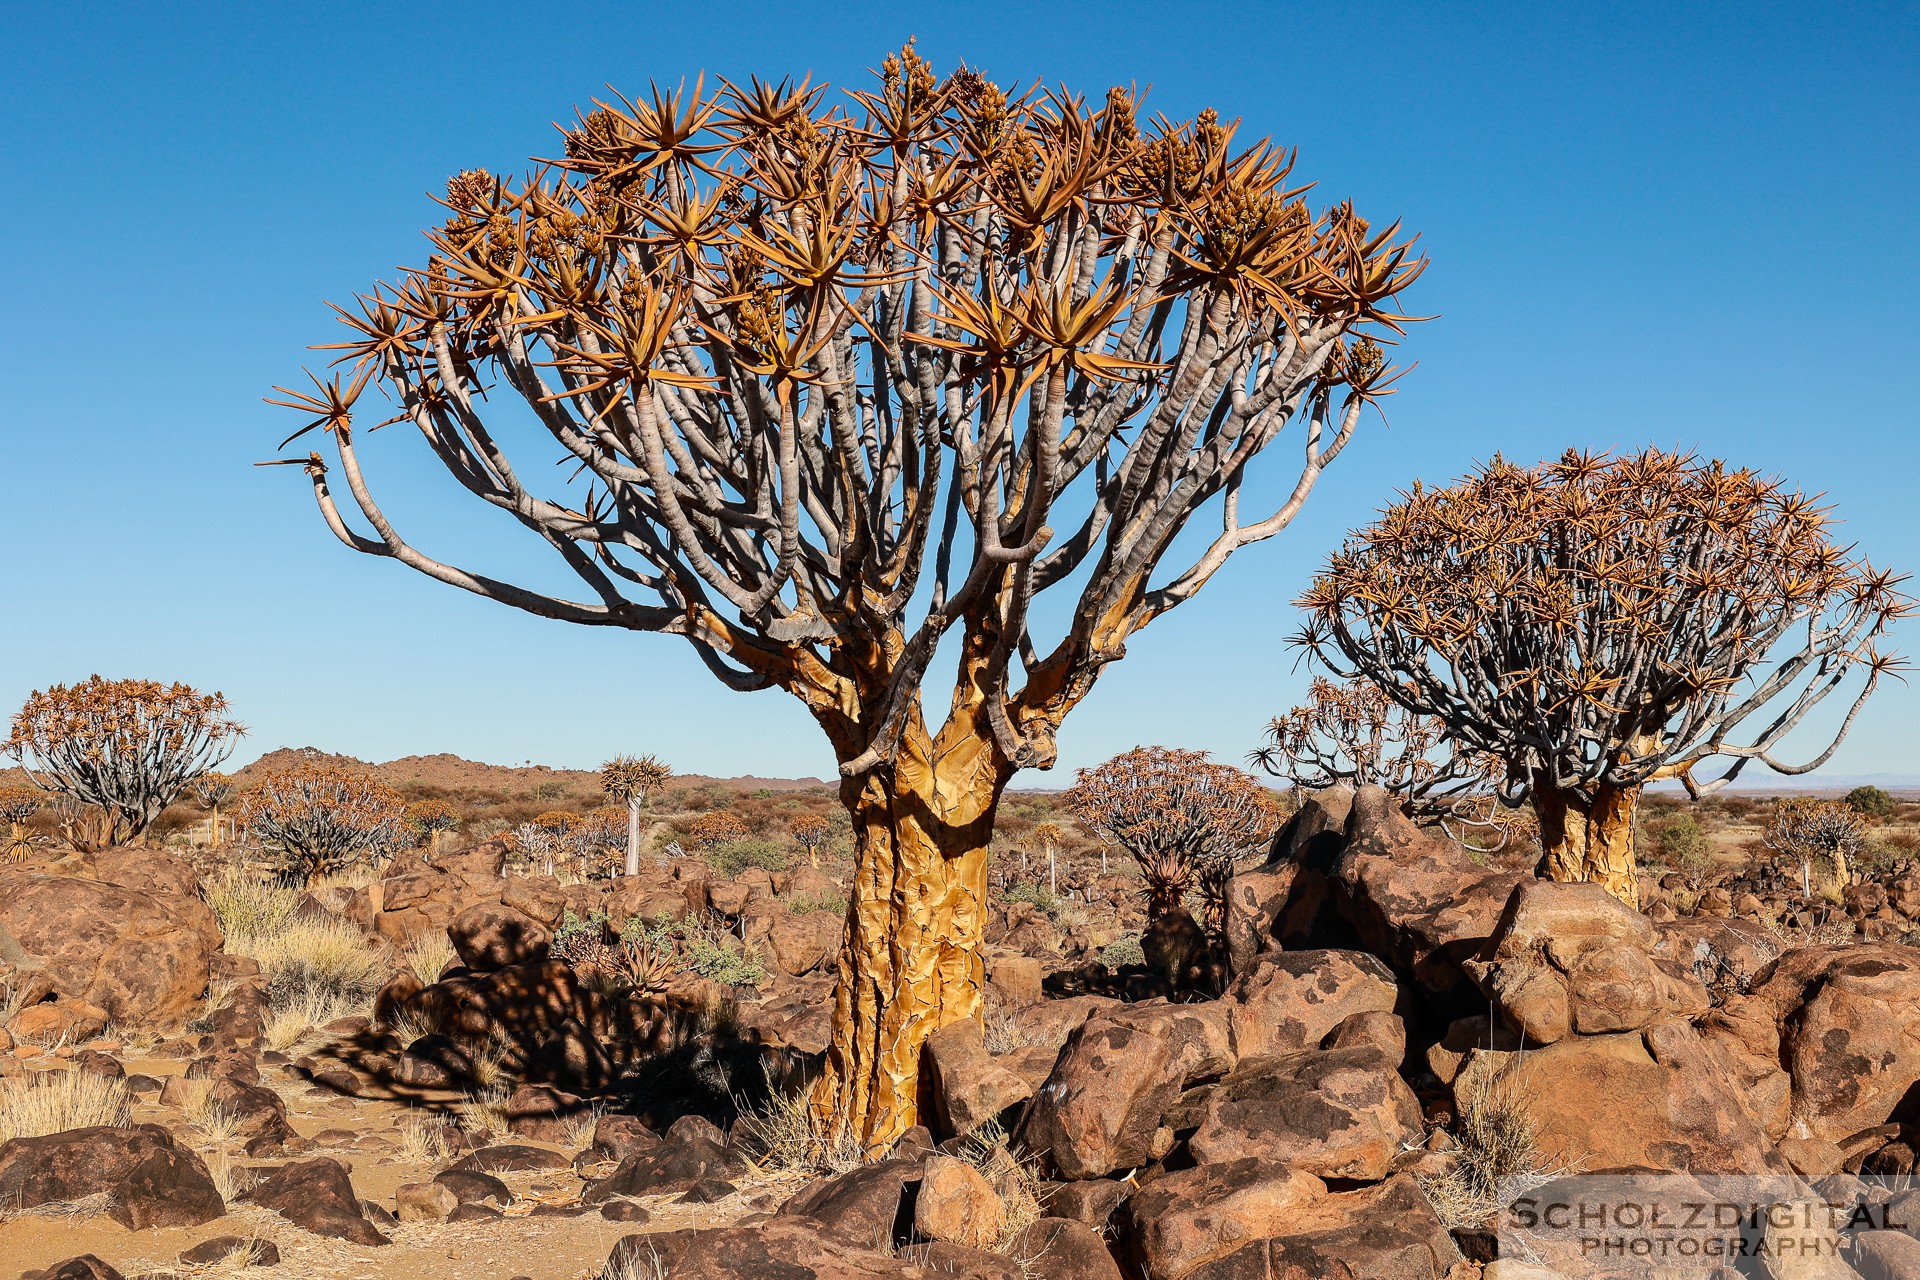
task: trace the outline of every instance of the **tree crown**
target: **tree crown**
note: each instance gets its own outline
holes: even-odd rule
[[[1340,202],[1315,212],[1291,177],[1294,156],[1207,111],[1190,121],[1140,120],[1132,95],[1116,88],[1097,106],[1066,90],[1011,92],[966,67],[942,79],[909,47],[885,61],[877,85],[834,104],[811,82],[726,84],[597,102],[565,130],[564,153],[519,179],[471,170],[451,179],[426,264],[342,310],[344,375],[277,398],[329,433],[365,533],[337,508],[320,454],[301,459],[330,528],[350,546],[545,617],[683,635],[733,688],[784,687],[801,697],[828,731],[848,776],[890,760],[919,723],[919,688],[941,636],[957,627],[968,637],[955,708],[984,718],[1003,769],[1052,763],[1056,725],[1133,632],[1195,593],[1235,549],[1281,530],[1395,376],[1381,350],[1407,319],[1392,302],[1424,265],[1397,236]],[[584,601],[521,587],[429,556],[402,537],[369,488],[353,427],[356,399],[375,384],[459,483],[545,540],[587,588]],[[1246,516],[1238,503],[1252,461],[1296,414],[1305,418],[1300,474],[1278,509]],[[512,391],[576,477],[550,488],[511,461],[495,388]],[[1050,649],[1031,636],[1032,596],[1071,578],[1081,582],[1079,604]],[[1195,560],[1169,575],[1158,571],[1188,516],[1218,499],[1223,527]]]
[[[1531,469],[1496,459],[1450,488],[1415,487],[1343,545],[1299,602],[1311,613],[1301,641],[1338,674],[1363,676],[1408,710],[1438,719],[1461,750],[1490,753],[1508,762],[1510,787],[1635,786],[1657,777],[1680,777],[1695,791],[1721,787],[1754,759],[1782,772],[1806,772],[1826,762],[1879,679],[1897,665],[1875,645],[1890,623],[1912,609],[1897,576],[1875,569],[1832,539],[1830,517],[1814,500],[1756,472],[1655,449],[1621,458],[1573,453]],[[1807,763],[1789,766],[1771,754],[1782,739],[1857,669],[1866,679],[1831,745]],[[1715,755],[1733,758],[1723,777],[1702,784],[1692,770]],[[1765,722],[1744,744],[1729,737],[1750,718]]]

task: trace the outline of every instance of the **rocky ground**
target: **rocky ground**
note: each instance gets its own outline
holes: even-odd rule
[[[1074,872],[1083,900],[1025,892],[995,902],[987,1020],[940,1031],[926,1049],[923,1124],[882,1161],[805,1159],[804,1111],[791,1103],[823,1051],[842,890],[831,867],[720,874],[698,857],[651,858],[639,878],[572,882],[510,871],[505,843],[399,855],[378,874],[279,899],[235,899],[232,879],[154,847],[43,858],[0,873],[0,1260],[62,1280],[240,1271],[273,1277],[734,1277],[767,1280],[948,1276],[1187,1280],[1323,1276],[1524,1280],[1547,1274],[1495,1256],[1489,1179],[1622,1169],[1780,1174],[1834,1195],[1891,1198],[1915,1169],[1920,1109],[1920,951],[1905,945],[1920,909],[1920,867],[1895,859],[1854,888],[1803,896],[1791,869],[1761,863],[1648,874],[1641,913],[1588,886],[1552,885],[1410,825],[1382,792],[1312,796],[1264,862],[1234,879],[1227,914],[1229,954],[1180,989],[1112,941],[1138,920],[1121,878]],[[1885,1229],[1860,1237],[1821,1276],[1919,1275],[1920,1237]]]

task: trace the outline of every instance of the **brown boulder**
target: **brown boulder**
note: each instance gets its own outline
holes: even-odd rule
[[[1122,1280],[1122,1275],[1103,1239],[1082,1223],[1068,1218],[1046,1217],[1033,1222],[1020,1230],[1008,1243],[1005,1255],[1021,1260],[1030,1274],[1044,1277],[1048,1280]]]
[[[552,939],[552,933],[537,920],[513,908],[495,903],[479,903],[464,909],[454,920],[447,931],[456,953],[467,968],[476,972],[491,972],[514,965],[538,962],[547,958]]]
[[[94,1255],[88,1254],[64,1260],[44,1269],[23,1271],[18,1280],[125,1280],[120,1272]]]
[[[1519,873],[1491,870],[1476,864],[1463,846],[1418,828],[1401,810],[1397,798],[1382,788],[1368,785],[1356,791],[1347,823],[1345,846],[1334,871],[1341,910],[1365,951],[1378,956],[1441,1005],[1443,1012],[1464,1016],[1485,1007],[1461,966],[1482,952],[1516,886],[1532,878]]]
[[[1495,1078],[1533,1127],[1535,1142],[1546,1164],[1592,1172],[1629,1167],[1697,1173],[1750,1173],[1784,1171],[1786,1167],[1719,1055],[1698,1031],[1684,1023],[1661,1023],[1639,1032],[1569,1037],[1544,1047],[1517,1052],[1471,1049],[1452,1086],[1458,1099]]]
[[[1323,1178],[1374,1180],[1386,1177],[1398,1155],[1425,1137],[1418,1099],[1397,1073],[1397,1062],[1374,1045],[1247,1060],[1207,1095],[1202,1119],[1188,1146],[1201,1165],[1255,1157],[1283,1162],[1300,1172]]]
[[[671,1276],[675,1280],[1022,1280],[1022,1271],[1009,1260],[943,1243],[915,1248],[908,1257],[892,1256],[889,1244],[856,1246],[818,1233],[805,1221],[779,1217],[759,1225],[652,1233],[624,1237],[613,1249],[605,1274]]]
[[[1465,967],[1504,1018],[1537,1044],[1548,1044],[1570,1035],[1636,1031],[1657,1021],[1695,1016],[1711,1006],[1706,988],[1685,965],[1653,958],[1657,937],[1653,922],[1596,884],[1526,880],[1514,889],[1482,957]]]
[[[980,1025],[970,1018],[934,1031],[923,1048],[922,1067],[933,1105],[929,1120],[938,1126],[941,1138],[964,1136],[1032,1096],[1032,1089],[1025,1079],[1001,1065],[986,1049]]]
[[[969,1163],[950,1156],[935,1155],[925,1160],[920,1188],[915,1200],[914,1229],[924,1238],[951,1242],[974,1248],[988,1248],[998,1241],[1005,1225],[1006,1207],[986,1178]]]
[[[1059,1176],[1069,1179],[1093,1178],[1146,1163],[1152,1157],[1151,1142],[1162,1117],[1185,1081],[1173,1048],[1160,1038],[1098,1014],[1079,1027],[1068,1040],[1048,1078],[1031,1103],[1020,1131],[1025,1148],[1045,1160]]]
[[[386,1245],[390,1242],[365,1215],[345,1165],[327,1156],[281,1166],[247,1192],[244,1198],[274,1212],[300,1228],[314,1234],[366,1246]]]
[[[1304,1206],[1326,1195],[1326,1184],[1319,1178],[1279,1162],[1247,1157],[1178,1171],[1156,1179],[1131,1196],[1123,1208],[1117,1232],[1138,1270],[1159,1280],[1177,1280],[1206,1260],[1238,1248],[1250,1241],[1269,1239],[1285,1230]]]
[[[1317,1046],[1332,1029],[1355,1014],[1393,1011],[1399,994],[1392,971],[1370,954],[1339,950],[1306,950],[1263,955],[1229,987],[1224,1002],[1234,1055],[1244,1058],[1294,1052]]]
[[[919,1161],[888,1159],[809,1185],[793,1197],[778,1211],[781,1219],[799,1219],[810,1231],[858,1247],[885,1249],[907,1236],[911,1221],[904,1210],[906,1187],[922,1177]]]
[[[108,1217],[130,1229],[199,1225],[224,1215],[226,1208],[202,1160],[159,1125],[140,1125],[128,1127],[87,1127],[41,1137],[19,1138],[0,1144],[0,1203],[18,1210],[77,1200],[102,1193],[111,1197]]]
[[[0,936],[10,936],[34,963],[34,971],[21,995],[25,1004],[38,1004],[50,995],[96,1005],[114,1022],[126,1027],[172,1029],[193,1016],[208,984],[211,958],[223,941],[211,911],[197,895],[138,889],[77,877],[0,870]]]
[[[1444,1280],[1464,1259],[1426,1197],[1410,1176],[1400,1175],[1376,1186],[1327,1196],[1303,1205],[1285,1222],[1283,1232],[1203,1262],[1185,1274],[1182,1280],[1303,1280],[1309,1277],[1331,1280]]]
[[[1809,948],[1785,954],[1746,996],[1731,1001],[1706,1024],[1709,1034],[1736,1043],[1755,1066],[1754,1074],[1783,1069],[1790,1083],[1790,1124],[1793,1135],[1842,1142],[1855,1133],[1892,1121],[1920,1121],[1914,1086],[1920,1082],[1920,951],[1900,945],[1859,944],[1850,946]]]

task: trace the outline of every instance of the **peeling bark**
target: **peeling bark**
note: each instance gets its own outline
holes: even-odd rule
[[[1557,882],[1595,882],[1630,906],[1639,907],[1632,827],[1640,788],[1599,785],[1589,792],[1573,789],[1555,789],[1538,780],[1531,792],[1544,852],[1540,873]]]

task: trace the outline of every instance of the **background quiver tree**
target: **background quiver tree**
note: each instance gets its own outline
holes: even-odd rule
[[[821,814],[806,812],[796,815],[790,822],[788,828],[790,836],[807,855],[811,866],[817,867],[821,865],[820,853],[830,839],[832,828],[827,818]]]
[[[1825,861],[1837,891],[1854,884],[1854,862],[1867,843],[1867,820],[1846,803],[1811,797],[1787,797],[1776,801],[1761,838],[1767,847],[1801,861],[1803,893],[1812,894],[1811,865],[1816,859]]]
[[[284,859],[283,874],[304,884],[365,858],[382,856],[407,842],[406,802],[396,791],[376,779],[317,761],[306,761],[266,774],[242,800],[241,821],[264,846],[279,853]]]
[[[1881,678],[1897,665],[1874,644],[1911,606],[1894,575],[1874,569],[1832,539],[1828,515],[1810,499],[1754,472],[1652,449],[1620,459],[1569,452],[1556,462],[1525,469],[1497,458],[1449,489],[1418,486],[1345,543],[1300,602],[1312,616],[1301,639],[1337,676],[1369,679],[1408,711],[1438,720],[1459,751],[1493,754],[1506,762],[1505,800],[1530,799],[1539,819],[1543,873],[1557,880],[1592,881],[1637,906],[1631,818],[1642,786],[1653,780],[1678,777],[1695,796],[1721,788],[1755,760],[1781,773],[1805,773],[1827,762]],[[1787,764],[1775,755],[1785,737],[1856,671],[1864,678],[1827,746],[1805,761]],[[1715,756],[1731,761],[1716,779],[1696,775]]]
[[[1396,796],[1409,816],[1420,822],[1440,825],[1452,837],[1495,848],[1505,843],[1509,832],[1491,816],[1489,802],[1505,770],[1504,762],[1493,755],[1455,750],[1440,719],[1410,712],[1367,679],[1335,683],[1317,675],[1310,684],[1308,701],[1269,722],[1266,743],[1249,757],[1270,775],[1310,791],[1336,785],[1378,785]]]
[[[0,786],[0,820],[7,824],[5,855],[10,861],[23,861],[33,848],[34,839],[27,825],[42,805],[42,794],[33,788],[16,786]]]
[[[233,780],[225,774],[217,772],[208,772],[196,779],[191,786],[191,792],[196,800],[209,814],[208,846],[217,846],[222,840],[222,808],[236,795],[237,787]]]
[[[710,850],[722,845],[749,838],[751,830],[743,819],[730,810],[717,809],[706,812],[693,819],[686,830],[689,842],[699,849]]]
[[[667,784],[673,778],[671,769],[652,755],[635,757],[622,755],[606,762],[601,768],[601,784],[604,793],[625,805],[627,814],[627,836],[624,875],[632,877],[639,875],[643,811],[650,795]]]
[[[107,680],[95,674],[81,683],[33,692],[13,718],[4,752],[17,758],[35,785],[94,809],[92,821],[68,824],[68,838],[84,851],[124,844],[140,836],[190,784],[225,760],[246,730],[230,716],[227,700],[220,693],[204,694],[184,684],[163,685],[150,680]]]
[[[1292,178],[1293,155],[1205,111],[1191,121],[1141,121],[1124,89],[1094,104],[1068,91],[1010,93],[968,67],[942,79],[909,47],[885,60],[877,84],[836,104],[811,82],[725,84],[597,103],[565,131],[564,155],[519,178],[469,170],[453,178],[424,265],[342,309],[344,375],[277,397],[329,437],[358,520],[349,524],[320,453],[284,460],[305,470],[326,523],[347,546],[546,618],[682,636],[731,689],[784,688],[809,708],[836,752],[857,862],[826,1066],[812,1101],[816,1120],[876,1150],[916,1122],[920,1045],[940,1025],[981,1015],[987,853],[998,800],[1019,768],[1051,766],[1060,724],[1137,632],[1195,595],[1236,549],[1280,533],[1396,376],[1381,349],[1407,320],[1394,301],[1425,265],[1402,237],[1339,201],[1315,211]],[[378,416],[413,427],[454,481],[540,538],[581,579],[581,599],[529,588],[426,554],[382,510],[361,457],[353,407],[371,386],[387,399]],[[1298,419],[1274,507],[1242,509],[1256,461]],[[1193,557],[1168,561],[1184,526],[1204,507],[1220,525]],[[1077,595],[1046,630],[1036,635],[1034,598],[1049,589]],[[525,418],[548,443],[517,465],[504,444]],[[939,720],[926,716],[926,690],[951,689]],[[952,680],[935,685],[931,665],[944,640]]]
[[[409,802],[405,807],[405,823],[425,841],[429,858],[439,853],[447,834],[459,826],[460,814],[447,800],[426,799]]]
[[[1140,747],[1080,772],[1063,802],[1070,813],[1096,835],[1126,850],[1140,865],[1150,925],[1143,943],[1150,964],[1175,982],[1191,981],[1209,942],[1224,952],[1225,889],[1236,861],[1267,845],[1277,828],[1279,812],[1270,793],[1244,771],[1207,760],[1205,753],[1157,747]],[[1185,907],[1185,895],[1194,887],[1201,891],[1208,924],[1204,932]]]

